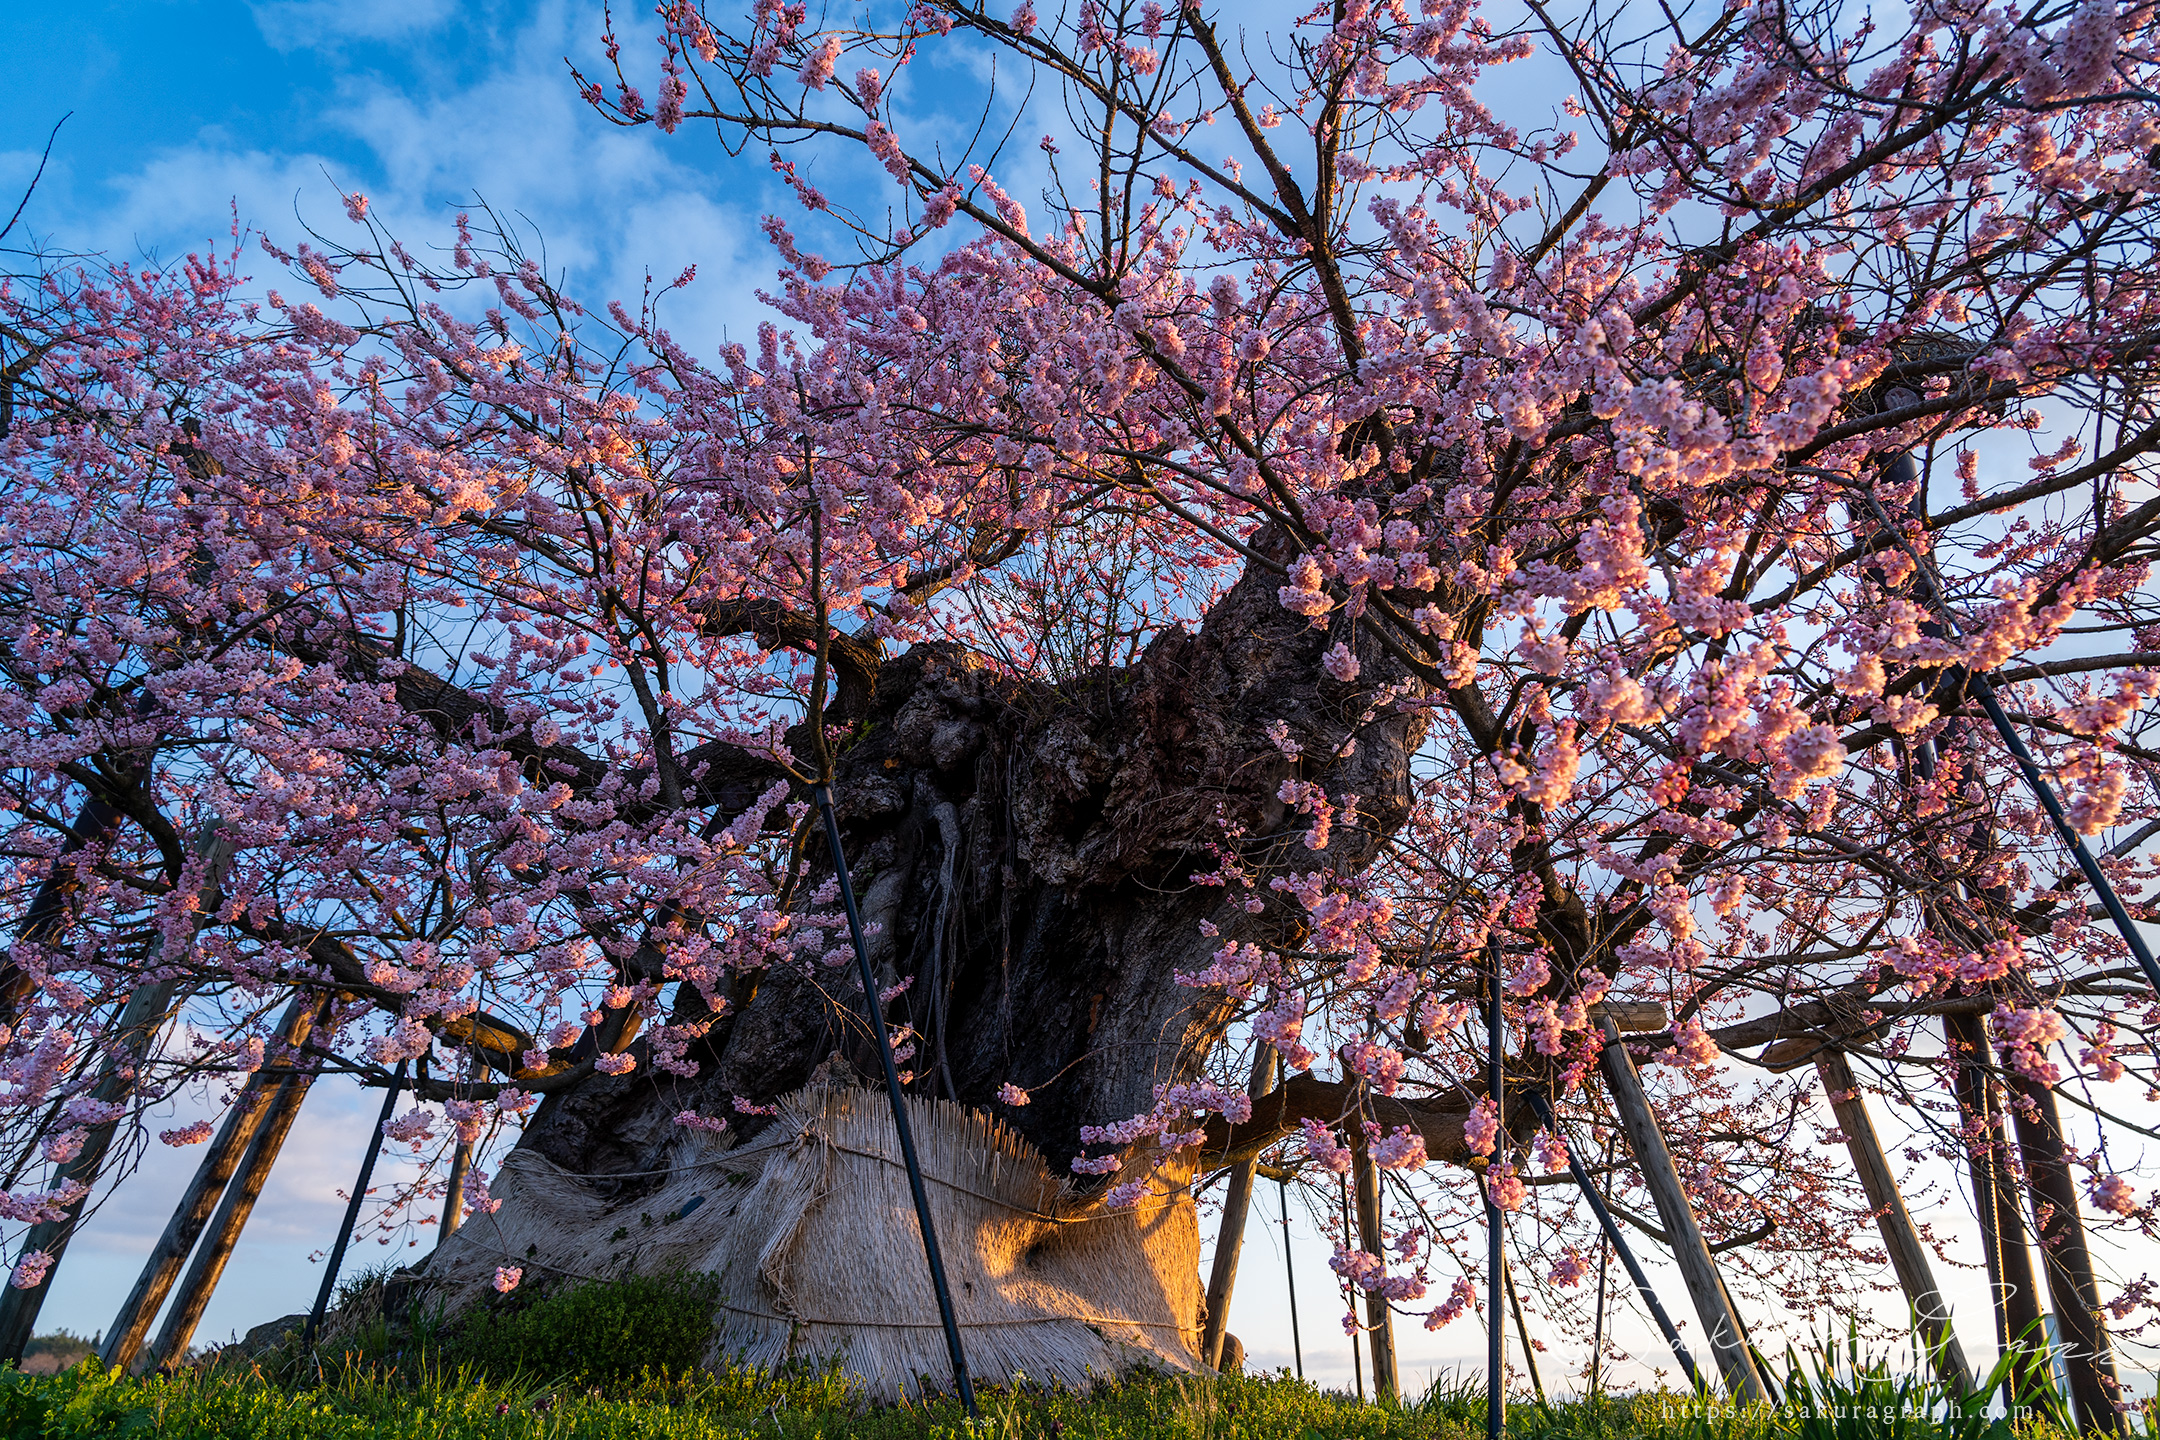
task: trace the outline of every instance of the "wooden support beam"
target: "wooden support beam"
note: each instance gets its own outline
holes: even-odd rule
[[[1367,1292],[1365,1297],[1366,1323],[1369,1336],[1375,1402],[1393,1406],[1400,1401],[1398,1369],[1392,1326],[1392,1310],[1386,1295]],[[1361,1126],[1353,1130],[1353,1163],[1360,1248],[1372,1255],[1385,1257],[1382,1209],[1376,1167],[1365,1141]]]
[[[1948,1306],[1934,1280],[1928,1256],[1902,1198],[1846,1056],[1839,1050],[1823,1050],[1816,1058],[1816,1068],[1877,1223],[1887,1253],[1939,1375],[1959,1394],[1971,1386],[1973,1373],[1957,1337]]]
[[[1657,1002],[1631,1001],[1603,1001],[1589,1007],[1587,1014],[1594,1024],[1610,1018],[1618,1030],[1625,1033],[1655,1032],[1664,1030],[1669,1023],[1665,1006]]]
[[[1673,1252],[1730,1393],[1742,1403],[1767,1403],[1769,1397],[1742,1339],[1737,1316],[1731,1312],[1720,1279],[1632,1061],[1613,1021],[1608,1017],[1600,1025],[1606,1040],[1600,1063],[1622,1127],[1672,1243]]]
[[[461,1223],[465,1180],[471,1166],[472,1145],[461,1139],[455,1148],[446,1184],[442,1215],[439,1223],[438,1246],[455,1234]]]
[[[171,1371],[183,1363],[195,1330],[273,1168],[312,1083],[312,1074],[302,1072],[290,1075],[278,1085],[265,1116],[225,1192],[151,1349],[161,1369]],[[322,1001],[312,1023],[323,1024],[331,1002]]]
[[[1257,1156],[1232,1165],[1206,1296],[1206,1312],[1201,1345],[1202,1360],[1211,1368],[1220,1368],[1224,1338],[1257,1167]],[[1263,1041],[1256,1048],[1247,1094],[1256,1100],[1267,1094],[1273,1083],[1275,1047]]]
[[[133,1367],[149,1330],[195,1244],[262,1125],[273,1109],[281,1083],[259,1073],[249,1076],[178,1201],[164,1231],[106,1333],[100,1356],[106,1369],[124,1372]],[[274,1033],[277,1049],[288,1049],[306,1041],[320,999],[297,993],[289,1002]]]
[[[2079,1199],[2064,1145],[2062,1124],[2052,1088],[2012,1070],[2008,1082],[2014,1098],[2011,1105],[2034,1209],[2034,1224],[2070,1383],[2071,1398],[2080,1430],[2089,1434],[2121,1434],[2126,1430],[2125,1415],[2115,1407],[2122,1395],[2079,1208]]]
[[[0,1294],[0,1360],[18,1361],[35,1332],[37,1318],[88,1199],[87,1189],[96,1183],[121,1121],[117,1119],[90,1127],[77,1155],[56,1167],[52,1188],[81,1184],[87,1192],[58,1219],[33,1223],[23,1240],[20,1255],[45,1254],[51,1258],[38,1284],[21,1287],[9,1285]],[[119,1104],[134,1094],[141,1069],[149,1063],[158,1038],[173,1014],[182,984],[179,975],[140,984],[122,1005],[89,1098],[104,1104]],[[214,911],[236,847],[215,819],[197,835],[193,849],[207,862],[195,901],[194,924],[187,931],[189,945],[202,920]],[[141,967],[146,976],[157,973],[162,960],[162,938],[153,941]]]
[[[2011,1174],[1999,1090],[1992,1076],[1993,1059],[1984,1023],[1978,1015],[1945,1016],[1945,1038],[1955,1062],[1954,1090],[1960,1107],[1961,1129],[1993,1301],[1992,1308],[1999,1354],[2012,1354],[2044,1340],[2038,1292],[2017,1186]],[[2035,1364],[2016,1363],[2009,1378],[2011,1403],[2029,1403],[2033,1386],[2044,1378]]]

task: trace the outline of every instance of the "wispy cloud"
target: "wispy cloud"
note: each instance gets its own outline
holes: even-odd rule
[[[680,337],[709,352],[723,329],[739,334],[762,318],[753,291],[772,273],[774,259],[755,222],[771,196],[764,168],[731,161],[716,146],[608,126],[588,109],[568,79],[563,56],[593,49],[602,23],[598,5],[565,0],[490,16],[482,6],[455,17],[459,63],[431,63],[423,46],[364,44],[451,26],[446,6],[436,0],[403,0],[382,6],[282,0],[254,7],[265,37],[281,50],[311,49],[314,63],[294,68],[294,81],[314,77],[301,99],[311,123],[294,136],[216,124],[161,140],[127,166],[92,177],[68,165],[64,145],[32,209],[40,230],[62,248],[163,259],[227,242],[234,220],[289,244],[312,227],[338,239],[346,233],[340,191],[366,192],[374,215],[417,253],[447,249],[454,212],[484,203],[522,227],[581,298],[635,302],[649,273],[665,281],[694,264],[699,281],[670,300],[670,321]],[[16,149],[0,154],[0,186],[26,182],[36,154]],[[267,256],[248,261],[267,280]]]
[[[271,46],[283,51],[331,46],[349,40],[379,41],[404,38],[438,27],[453,14],[453,0],[259,0],[250,7],[259,30]]]

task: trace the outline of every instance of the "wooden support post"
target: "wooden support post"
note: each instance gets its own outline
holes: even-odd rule
[[[296,1120],[312,1082],[312,1073],[289,1074],[275,1090],[266,1114],[213,1217],[151,1350],[161,1368],[170,1371],[183,1363],[194,1332]],[[325,1021],[331,1002],[324,1000],[314,1014],[312,1025]]]
[[[1383,1294],[1367,1293],[1365,1297],[1366,1322],[1369,1335],[1374,1398],[1381,1405],[1396,1405],[1400,1400],[1390,1301]],[[1370,1255],[1385,1257],[1382,1207],[1376,1168],[1361,1128],[1354,1133],[1353,1156],[1360,1247]]]
[[[461,1140],[455,1148],[445,1190],[444,1205],[438,1232],[438,1245],[445,1242],[455,1234],[461,1223],[465,1180],[471,1166],[472,1148],[471,1143]]]
[[[52,1187],[85,1186],[84,1196],[67,1207],[62,1218],[33,1223],[22,1242],[21,1255],[41,1253],[52,1257],[38,1284],[19,1288],[9,1284],[0,1295],[0,1361],[19,1361],[36,1328],[37,1318],[88,1199],[88,1188],[95,1185],[120,1123],[117,1119],[91,1127],[75,1157],[57,1166]],[[158,1037],[171,1016],[182,984],[177,975],[138,985],[121,1007],[110,1046],[105,1052],[89,1098],[104,1104],[120,1104],[134,1092],[141,1068],[148,1064]],[[194,849],[207,862],[196,901],[196,924],[213,911],[235,848],[217,821],[210,822],[197,837]],[[147,976],[160,969],[161,942],[154,940],[141,968]]]
[[[465,1183],[473,1157],[473,1142],[461,1139],[454,1150],[450,1171],[446,1180],[443,1212],[439,1226],[438,1246],[457,1232],[462,1222]],[[468,1054],[464,1067],[465,1081],[483,1080],[486,1068],[475,1050]],[[685,987],[693,997],[697,993],[694,987]]]
[[[282,1082],[270,1080],[258,1073],[249,1077],[180,1198],[165,1229],[107,1332],[100,1357],[106,1369],[125,1372],[133,1367],[151,1325],[226,1188],[266,1118],[273,1112]],[[297,993],[286,1007],[275,1033],[278,1049],[292,1048],[305,1041],[319,1001]]]
[[[35,1285],[18,1288],[10,1285],[0,1299],[0,1356],[18,1361],[35,1331],[37,1317],[87,1202],[87,1194],[67,1207],[62,1218],[33,1223],[22,1243],[21,1255],[42,1253],[51,1257],[46,1273]],[[170,1016],[179,982],[169,981],[140,987],[121,1010],[115,1047],[102,1061],[102,1072],[89,1097],[104,1105],[124,1102],[132,1090],[136,1064],[144,1063],[155,1036]],[[57,1167],[52,1183],[55,1190],[69,1185],[94,1186],[119,1126],[115,1121],[90,1127],[88,1136],[75,1156]]]
[[[2009,1172],[2008,1149],[1999,1094],[1992,1075],[1993,1061],[1984,1022],[1976,1015],[1945,1016],[1945,1036],[1955,1058],[1955,1084],[1972,1188],[1990,1284],[1998,1352],[2010,1355],[2025,1346],[2044,1343],[2040,1305],[2017,1185]],[[2034,1365],[2017,1363],[2008,1381],[2014,1403],[2026,1403],[2039,1373]]]
[[[1731,1395],[1743,1403],[1768,1403],[1767,1394],[1741,1336],[1738,1320],[1730,1309],[1714,1263],[1654,1117],[1633,1062],[1612,1020],[1606,1017],[1601,1026],[1605,1043],[1600,1063],[1622,1127],[1656,1205],[1680,1269]]]
[[[1928,1256],[1902,1198],[1845,1054],[1837,1049],[1825,1049],[1815,1058],[1818,1074],[1877,1222],[1881,1238],[1931,1358],[1944,1382],[1961,1394],[1970,1388],[1973,1374],[1955,1332],[1947,1302],[1936,1285]]]
[[[2064,1149],[2062,1124],[2052,1088],[2014,1072],[2008,1075],[2015,1123],[2034,1209],[2035,1229],[2068,1371],[2072,1402],[2081,1431],[2096,1434],[2122,1434],[2126,1423],[2115,1402],[2122,1393],[2103,1317],[2090,1253],[2079,1212],[2079,1200]]]
[[[1258,1162],[1258,1156],[1232,1166],[1206,1297],[1207,1312],[1201,1342],[1202,1359],[1210,1368],[1219,1369],[1227,1321]],[[1271,1089],[1275,1048],[1263,1041],[1257,1045],[1248,1088],[1249,1097],[1257,1101]]]

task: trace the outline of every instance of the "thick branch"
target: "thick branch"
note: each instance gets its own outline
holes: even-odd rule
[[[1322,1081],[1307,1073],[1294,1076],[1272,1093],[1254,1102],[1251,1119],[1233,1127],[1220,1116],[1209,1117],[1199,1159],[1210,1167],[1257,1159],[1266,1149],[1308,1119],[1335,1126],[1360,1108],[1357,1087],[1351,1083]],[[1362,1097],[1365,1115],[1387,1130],[1407,1125],[1424,1138],[1429,1159],[1449,1163],[1464,1163],[1470,1154],[1462,1130],[1474,1100],[1463,1096],[1417,1101],[1368,1093]]]
[[[741,600],[717,602],[707,607],[699,629],[708,637],[751,634],[768,648],[788,648],[807,654],[817,654],[821,638],[814,620],[774,600]],[[839,677],[838,694],[832,710],[850,719],[867,714],[875,695],[882,654],[881,643],[873,636],[857,636],[831,630],[823,638],[828,660]]]

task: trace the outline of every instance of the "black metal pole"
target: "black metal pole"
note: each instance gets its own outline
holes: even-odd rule
[[[1653,1290],[1647,1276],[1621,1233],[1613,1216],[1571,1147],[1567,1147],[1570,1172],[1669,1345],[1691,1385],[1699,1389],[1704,1385],[1695,1362],[1685,1346],[1675,1326]],[[1543,1125],[1558,1134],[1548,1099],[1541,1091],[1529,1091],[1528,1099]]]
[[[1357,1327],[1355,1293],[1352,1283],[1345,1279],[1343,1291],[1352,1322],[1350,1333],[1352,1344],[1353,1372],[1356,1395],[1361,1403],[1364,1398],[1360,1341],[1360,1332]],[[1355,1250],[1350,1219],[1351,1212],[1346,1177],[1338,1174],[1339,1208],[1341,1213],[1344,1251],[1349,1252]]]
[[[404,1083],[408,1062],[401,1061],[391,1077],[377,1124],[372,1129],[359,1173],[330,1256],[319,1292],[303,1332],[302,1349],[311,1351],[336,1283],[340,1269],[366,1195],[383,1140],[383,1127],[393,1118],[395,1105]]]
[[[2001,705],[1987,676],[1965,669],[1966,680],[2017,765],[2027,785],[2040,802],[2058,836],[2097,895],[2156,995],[2160,995],[2160,965],[2113,887],[2080,836],[2069,823],[2064,808]],[[1931,561],[1907,543],[1872,492],[1864,492],[1885,536],[1895,538],[1916,567],[1924,595],[1947,629],[1957,629]],[[1902,453],[1885,465],[1885,475],[1898,483],[1909,483],[1918,478],[1918,468],[1910,453]]]
[[[980,1418],[960,1335],[885,1020],[878,986],[864,943],[861,924],[829,787],[822,781],[814,786],[814,797],[820,809],[865,994],[867,1016],[876,1038],[899,1143],[902,1151],[927,1262],[946,1339],[956,1389],[971,1419]]]
[[[1503,1264],[1502,1272],[1505,1284],[1506,1298],[1515,1323],[1520,1347],[1523,1351],[1527,1370],[1537,1402],[1541,1407],[1548,1402],[1536,1361],[1533,1342],[1528,1333],[1522,1308],[1519,1301],[1519,1288],[1512,1279],[1512,1267]]]
[[[1298,1378],[1303,1379],[1302,1350],[1295,1292],[1294,1267],[1291,1252],[1291,1241],[1287,1195],[1287,1176],[1279,1172],[1278,1179],[1281,1208],[1281,1228],[1283,1237],[1290,1321],[1292,1327],[1294,1356]]]
[[[2040,772],[2033,756],[2015,731],[1986,676],[1972,674],[1968,677],[1975,693],[2016,762],[2030,788],[2037,796],[2061,839],[2101,901],[2156,994],[2160,994],[2160,966],[2113,887],[2080,835],[2070,825],[2060,801]]]
[[[1589,1391],[1594,1398],[1600,1389],[1608,1265],[1610,1250],[1609,1243],[1602,1234],[1600,1238],[1593,1337],[1593,1352],[1589,1375]]]
[[[1488,1230],[1487,1379],[1486,1433],[1489,1440],[1501,1440],[1505,1418],[1503,1285],[1504,1281],[1504,1257],[1501,1210],[1493,1193],[1492,1167],[1502,1158],[1505,1131],[1504,1098],[1503,1014],[1498,951],[1493,949],[1487,1001],[1488,1060],[1487,1071],[1488,1092],[1500,1121],[1482,1179]]]

